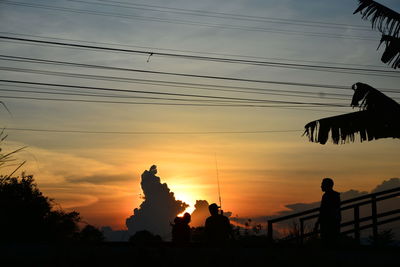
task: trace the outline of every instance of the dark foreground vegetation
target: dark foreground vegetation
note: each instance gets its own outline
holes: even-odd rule
[[[146,244],[123,242],[102,242],[100,243],[51,243],[24,243],[1,245],[0,250],[3,255],[2,258],[3,266],[137,266],[141,265],[150,266],[211,266],[215,265],[226,266],[398,266],[399,248],[350,247],[333,249],[322,249],[321,247],[286,245],[281,244],[257,245],[244,244],[237,242],[222,248],[208,246],[204,244],[194,243],[184,247],[175,246],[167,242],[150,243]]]
[[[80,228],[81,219],[79,213],[74,211],[68,212],[56,207],[55,202],[42,194],[36,185],[32,176],[27,176],[22,173],[22,177],[14,177],[0,176],[0,242],[71,242],[75,241],[90,242],[98,242],[104,240],[103,234],[95,227],[87,224]]]

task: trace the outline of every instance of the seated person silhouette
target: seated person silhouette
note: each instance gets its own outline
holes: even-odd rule
[[[209,211],[211,216],[206,219],[205,224],[205,231],[208,242],[216,244],[222,244],[226,242],[229,238],[233,237],[233,232],[230,223],[229,219],[225,216],[219,213],[219,207],[214,203],[209,206]]]
[[[176,243],[177,244],[187,244],[190,242],[191,236],[191,229],[189,225],[189,224],[191,220],[191,216],[189,213],[185,213],[183,217],[176,217],[174,220],[174,224],[172,224],[172,242]]]
[[[329,246],[334,245],[337,241],[340,231],[341,212],[340,211],[340,193],[333,190],[334,181],[330,178],[323,178],[321,185],[321,189],[324,193],[322,197],[320,208],[320,213],[317,221],[313,230],[317,231],[319,225],[320,227],[321,238],[324,245]]]

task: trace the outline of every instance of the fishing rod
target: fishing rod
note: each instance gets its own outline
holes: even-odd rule
[[[218,165],[217,160],[217,155],[215,152],[215,158],[216,174],[218,190],[219,205],[220,209],[220,214],[223,215],[222,204],[220,188],[219,175]]]

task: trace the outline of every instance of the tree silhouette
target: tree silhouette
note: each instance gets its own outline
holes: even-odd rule
[[[81,231],[79,234],[79,240],[85,242],[101,242],[105,239],[103,234],[100,230],[95,227],[91,225],[86,225]]]
[[[400,66],[400,38],[399,34],[400,30],[400,14],[374,1],[370,0],[359,0],[359,7],[355,10],[353,14],[360,13],[363,19],[370,20],[372,24],[372,28],[379,30],[382,34],[380,45],[385,44],[385,49],[381,59],[383,63],[388,64],[392,64],[391,67],[395,69]]]
[[[21,178],[9,177],[0,176],[0,236],[3,241],[64,241],[73,239],[79,231],[78,224],[80,220],[79,212],[65,212],[61,210],[54,210],[52,200],[42,194],[34,182],[33,176],[25,176],[23,173]]]
[[[343,143],[349,141],[354,142],[356,134],[359,134],[361,142],[366,140],[370,141],[374,139],[386,138],[390,137],[395,138],[400,138],[400,105],[395,101],[369,85],[362,83],[357,83],[352,86],[354,93],[351,104],[352,107],[360,107],[360,111],[321,119],[310,122],[305,125],[305,130],[304,134],[309,137],[309,141],[325,144],[329,137],[329,133],[331,133],[331,138],[334,144]]]

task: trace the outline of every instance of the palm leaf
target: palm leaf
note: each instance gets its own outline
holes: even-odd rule
[[[398,38],[386,35],[382,35],[382,36],[379,47],[382,43],[385,43],[385,50],[382,56],[381,61],[384,63],[389,64],[393,64],[390,66],[395,69],[400,66],[400,38]]]
[[[369,141],[382,138],[400,138],[400,105],[395,101],[369,85],[361,83],[357,83],[352,86],[355,91],[352,99],[351,106],[356,107],[360,107],[361,111],[321,119],[313,121],[305,125],[305,131],[303,135],[308,136],[309,140],[316,143],[325,144],[330,137],[334,144],[350,142],[354,142],[356,134],[360,136],[360,141]]]
[[[353,14],[357,13],[361,13],[363,19],[370,20],[372,23],[372,28],[377,29],[384,34],[396,37],[399,37],[400,23],[400,14],[391,9],[388,8],[372,0],[359,0],[359,6],[353,13]]]

